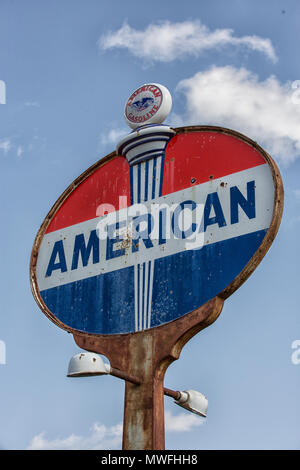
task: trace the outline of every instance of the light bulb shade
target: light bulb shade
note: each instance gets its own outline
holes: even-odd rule
[[[190,411],[203,417],[206,417],[207,414],[208,402],[207,398],[201,393],[197,391],[191,390],[187,390],[189,391],[180,392],[180,396],[179,400],[175,400],[175,403],[184,408]]]
[[[110,374],[110,366],[104,363],[103,359],[98,355],[93,353],[85,352],[76,355],[72,357],[69,363],[67,377],[79,377],[88,376]]]

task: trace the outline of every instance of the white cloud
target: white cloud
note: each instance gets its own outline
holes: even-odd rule
[[[212,49],[219,49],[225,46],[229,46],[240,47],[261,52],[274,62],[277,60],[276,54],[270,39],[260,37],[255,35],[238,37],[234,36],[232,29],[217,29],[212,31],[198,20],[173,23],[166,21],[155,24],[149,24],[145,30],[136,30],[126,23],[117,31],[111,31],[101,36],[98,42],[99,48],[106,50],[114,48],[127,48],[135,57],[143,58],[152,62],[156,61],[169,62],[179,58],[184,58],[189,55],[197,57],[204,51]]]
[[[187,412],[185,413],[181,413],[177,415],[172,415],[169,411],[165,411],[165,426],[166,432],[185,432],[190,431],[193,427],[202,425],[205,421],[205,418]]]
[[[105,449],[110,450],[116,450],[121,448],[122,444],[122,423],[110,427],[96,423],[92,427],[89,436],[83,436],[72,434],[65,438],[58,438],[51,440],[46,438],[45,431],[33,437],[27,449],[30,450],[101,450]],[[165,412],[165,426],[166,432],[188,432],[194,427],[203,424],[204,419],[195,415],[188,413],[181,413],[174,416],[168,411]]]
[[[5,153],[3,154],[7,154],[7,153],[11,148],[11,143],[10,139],[6,138],[5,139],[1,139],[0,142],[0,150],[1,150]]]
[[[92,428],[90,435],[86,437],[73,434],[66,438],[60,438],[49,440],[45,437],[45,433],[43,432],[33,437],[32,441],[28,447],[28,450],[95,450],[110,449],[108,450],[120,449],[122,440],[122,423],[115,426],[109,427],[95,423]]]
[[[273,76],[263,81],[259,80],[258,76],[243,68],[239,69],[230,66],[224,67],[214,67],[210,69],[196,74],[192,77],[179,82],[177,89],[185,94],[187,106],[186,115],[181,117],[184,124],[212,124],[232,128],[245,134],[263,146],[275,159],[279,159],[281,163],[289,164],[300,156],[300,104],[295,104],[293,99],[293,91],[290,83],[282,84]]]
[[[122,128],[118,129],[118,128],[114,129],[109,130],[111,131],[101,133],[100,138],[100,142],[101,144],[106,146],[107,145],[116,146],[116,145],[120,139],[130,132],[130,129]]]
[[[24,152],[23,148],[20,144],[17,148],[17,156],[20,158]]]

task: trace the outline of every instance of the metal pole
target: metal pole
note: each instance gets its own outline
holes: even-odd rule
[[[121,376],[126,380],[123,431],[123,450],[165,450],[164,409],[164,394],[178,400],[178,392],[163,387],[165,373],[168,367],[174,360],[178,359],[182,348],[186,342],[198,332],[212,323],[219,315],[223,306],[223,299],[216,297],[190,314],[160,327],[143,331],[138,334],[116,335],[113,342],[111,337],[101,336],[80,335],[74,334],[75,343],[81,348],[101,354],[108,358],[115,376]],[[133,379],[130,383],[129,379]]]
[[[140,385],[141,384],[141,380],[136,377],[114,368],[111,368],[110,375],[111,375],[124,380],[128,382],[132,383],[136,385]],[[163,390],[165,395],[175,399],[175,400],[179,400],[179,399],[181,395],[180,391],[175,391],[171,389],[164,387]]]
[[[136,377],[126,373],[118,369],[112,368],[110,370],[110,375],[111,375],[124,380],[128,382],[130,382],[136,385],[140,385],[141,384],[141,380]]]
[[[178,391],[174,391],[170,389],[166,388],[164,388],[164,395],[174,398],[175,400],[179,400],[181,395],[182,394]]]
[[[165,446],[164,413],[164,396],[163,381],[166,368],[158,365],[153,351],[155,348],[155,342],[154,335],[149,332],[145,335],[132,335],[130,343],[129,354],[127,358],[127,369],[129,374],[141,379],[140,386],[127,381],[125,388],[124,422],[123,429],[123,450],[164,450]]]

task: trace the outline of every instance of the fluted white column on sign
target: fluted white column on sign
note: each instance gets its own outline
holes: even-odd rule
[[[169,126],[163,125],[149,125],[136,130],[121,140],[117,148],[117,153],[125,156],[129,162],[130,168],[131,194],[131,205],[145,202],[150,200],[154,200],[161,196],[163,177],[165,147],[170,139],[175,133]],[[153,283],[154,269],[155,260],[150,260],[134,266],[135,306],[135,330],[140,331],[151,327],[151,314]]]

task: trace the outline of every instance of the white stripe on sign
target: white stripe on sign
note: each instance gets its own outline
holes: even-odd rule
[[[152,287],[149,291],[148,296],[149,296],[147,308],[147,328],[150,328],[151,324],[151,314],[152,296],[152,289],[153,291]],[[150,272],[149,274],[150,278],[149,285],[152,286],[153,286],[153,282],[154,266],[154,261],[149,261],[150,268]]]
[[[140,201],[143,202],[146,200],[145,197],[146,190],[145,185],[145,162],[142,162],[140,165],[140,188],[141,194]],[[137,202],[136,200],[135,202]]]
[[[128,215],[135,205],[104,217],[95,218],[45,235],[42,241],[37,262],[37,277],[39,289],[43,290],[101,274],[144,263],[190,249],[200,248],[204,244],[211,244],[257,231],[268,228],[272,219],[274,202],[274,192],[273,181],[269,166],[265,164],[173,193],[143,203],[150,215],[152,210],[155,225],[147,245],[141,239],[136,243],[132,241],[132,217]],[[204,208],[204,216],[194,220],[199,239],[195,245],[190,240],[174,237],[174,230],[184,234],[179,218],[175,216],[175,210],[171,210],[169,215],[167,228],[171,219],[174,223],[170,230],[171,238],[163,242],[157,239],[157,229],[158,213],[155,204],[178,208],[179,204],[188,201],[192,201]],[[83,262],[81,253],[74,255],[76,239],[81,235],[81,243],[84,236],[84,250],[86,250],[92,231],[97,229],[97,224],[111,220],[109,216],[117,216],[119,221],[125,224],[123,228],[129,235],[117,243],[107,240],[100,239],[99,261],[94,257],[91,248],[85,267]],[[54,257],[56,243],[59,242],[65,258],[66,270],[52,269],[50,275],[46,276],[51,256]],[[197,211],[185,209],[189,214],[198,215]],[[59,262],[59,252],[56,260],[51,259],[54,265]],[[249,193],[252,198],[252,209],[250,206]],[[75,256],[76,262],[72,269]],[[206,226],[203,234],[204,226],[206,220]]]
[[[147,328],[147,324],[148,302],[148,268],[149,262],[145,262],[144,265],[144,296],[143,315],[143,329],[145,329]],[[151,285],[151,289],[152,291],[152,287]]]

